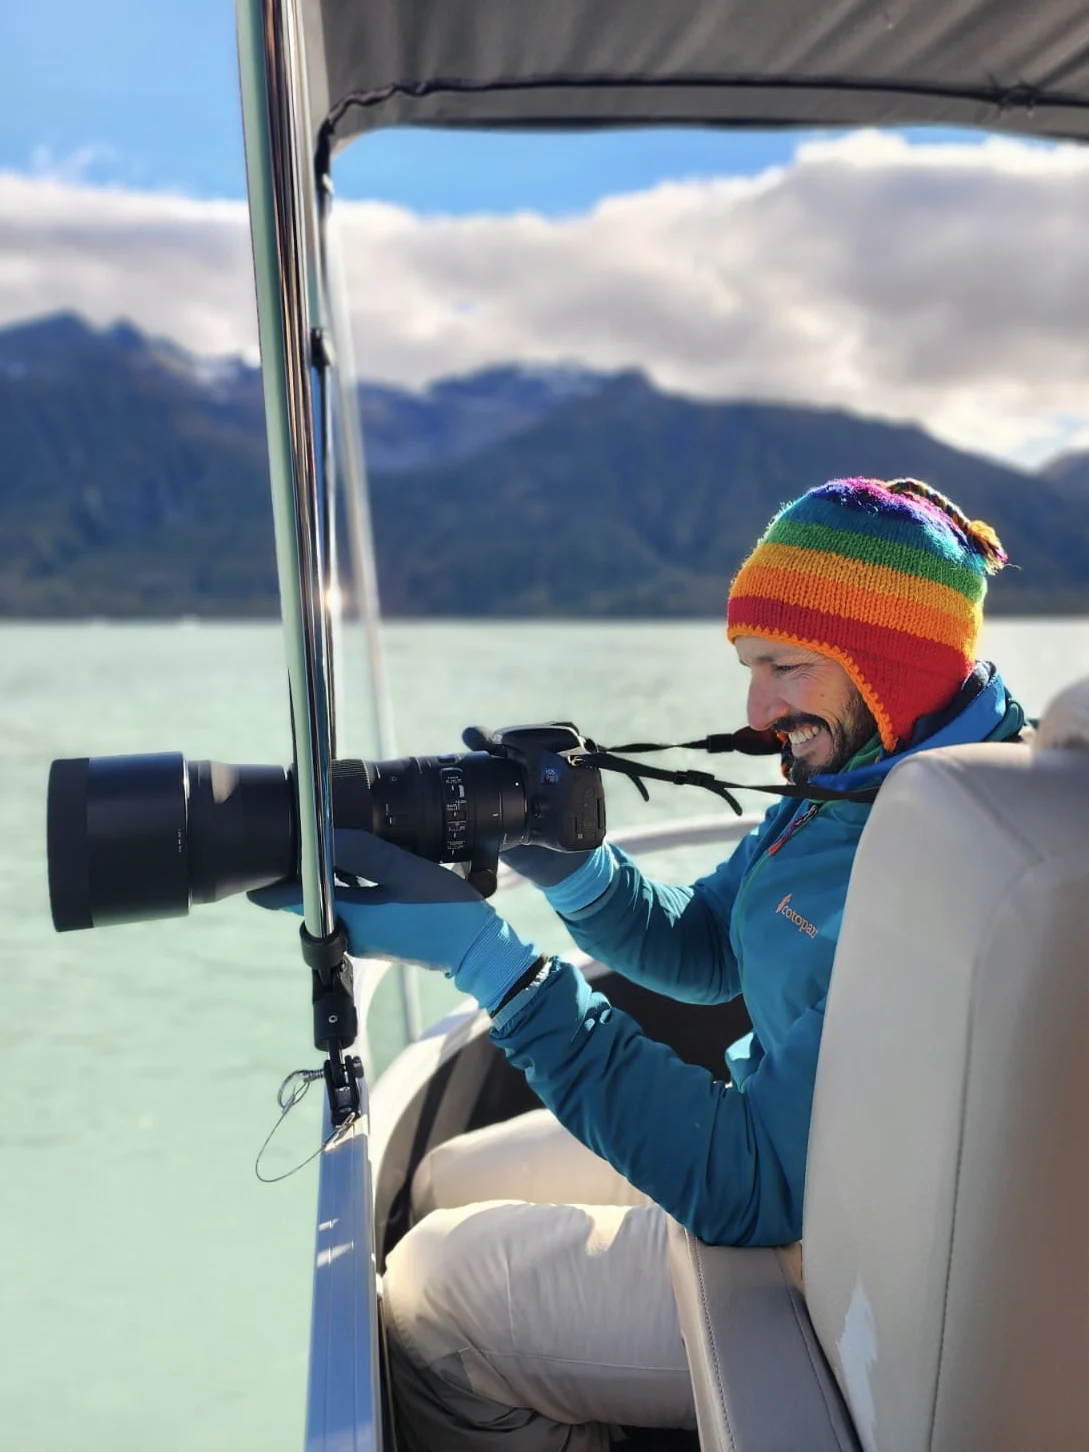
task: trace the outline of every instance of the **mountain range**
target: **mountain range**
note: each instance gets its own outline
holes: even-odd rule
[[[947,446],[919,428],[828,410],[744,401],[704,402],[663,393],[636,371],[600,375],[577,367],[528,368],[511,365],[438,382],[422,392],[363,383],[360,396],[383,610],[392,615],[719,615],[730,576],[779,504],[826,478],[855,474],[922,477],[996,527],[1015,563],[992,582],[989,607],[1007,613],[1068,613],[1089,610],[1089,454],[1065,455],[1034,474]],[[278,611],[260,374],[240,361],[203,360],[125,325],[98,332],[73,315],[57,315],[0,332],[0,613],[9,616],[263,616]]]

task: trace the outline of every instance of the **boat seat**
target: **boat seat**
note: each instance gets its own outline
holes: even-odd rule
[[[694,1382],[702,1452],[798,1452],[855,1447],[871,1452],[1064,1452],[1089,1445],[1089,1133],[1089,682],[1082,682],[1047,708],[1034,743],[952,747],[910,757],[890,773],[863,833],[850,884],[830,991],[815,1090],[804,1212],[804,1297],[785,1275],[781,1251],[703,1247],[678,1226],[671,1239],[671,1269]]]
[[[724,1448],[732,1452],[857,1452],[858,1445],[848,1415],[805,1308],[804,1296],[792,1275],[783,1250],[707,1246],[674,1222],[670,1226],[671,1273],[694,1387],[701,1452]]]

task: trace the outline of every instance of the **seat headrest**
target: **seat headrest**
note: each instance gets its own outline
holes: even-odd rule
[[[1050,701],[1042,714],[1033,744],[1037,749],[1070,748],[1089,749],[1089,679],[1082,679],[1066,688]]]

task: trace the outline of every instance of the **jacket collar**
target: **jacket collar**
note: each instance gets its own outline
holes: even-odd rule
[[[921,750],[991,740],[1002,740],[1016,734],[1025,723],[1023,709],[1011,696],[995,666],[988,662],[978,662],[948,707],[918,720],[907,745],[890,755],[882,749],[875,756],[870,748],[863,748],[843,772],[814,775],[813,785],[840,790],[858,790],[880,782],[899,761]]]

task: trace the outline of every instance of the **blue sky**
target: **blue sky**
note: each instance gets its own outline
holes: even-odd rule
[[[13,2],[5,7],[0,42],[0,169],[24,173],[58,172],[90,182],[137,189],[178,191],[197,198],[242,198],[244,173],[237,87],[234,10],[231,0],[95,0],[38,0]],[[378,134],[349,147],[336,164],[339,195],[401,203],[419,213],[534,210],[549,216],[584,211],[603,195],[642,190],[663,179],[701,179],[724,174],[751,174],[791,159],[800,138],[793,134],[740,134],[673,130],[541,136],[479,135],[403,131]]]
[[[187,5],[150,0],[36,0],[6,7],[0,51],[0,167],[21,172],[73,170],[86,180],[138,188],[179,190],[196,197],[242,197],[245,189],[237,84],[234,11],[230,0],[191,0]],[[419,212],[509,211],[530,207],[549,215],[587,208],[604,193],[639,190],[661,179],[756,171],[792,155],[797,138],[779,135],[741,138],[721,133],[669,132],[539,136],[467,136],[403,131],[376,135],[347,149],[336,166],[338,194],[399,202]]]
[[[916,422],[953,444],[1029,461],[1089,439],[1089,289],[1083,239],[1089,229],[1089,151],[944,132],[816,136],[674,130],[520,135],[393,131],[356,141],[336,162],[355,353],[364,375],[409,387],[501,362],[640,368],[661,387],[692,396],[788,400]],[[246,211],[233,0],[10,0],[0,17],[0,328],[66,309],[101,327],[123,319],[203,356],[255,355],[256,332]]]

